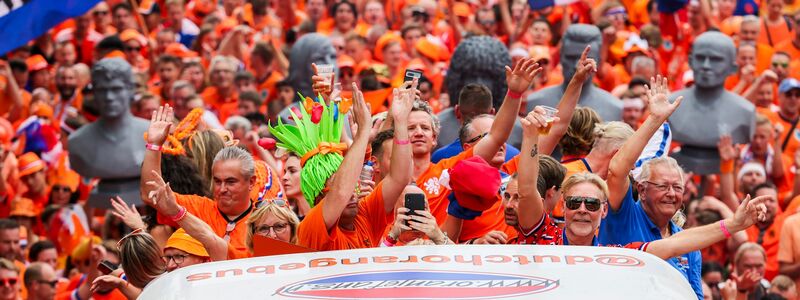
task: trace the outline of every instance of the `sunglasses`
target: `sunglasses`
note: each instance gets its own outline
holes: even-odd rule
[[[576,210],[580,208],[583,203],[587,210],[593,212],[598,211],[604,203],[600,200],[596,198],[588,197],[569,196],[565,198],[566,207],[571,210]]]
[[[800,98],[800,91],[799,91],[793,90],[795,91],[790,91],[783,94],[788,98]]]
[[[54,186],[52,189],[52,191],[59,192],[71,192],[71,189],[69,187],[61,186]]]
[[[36,281],[42,284],[46,284],[53,288],[55,288],[58,282],[57,278],[56,280],[50,281],[40,280],[38,280]]]
[[[255,204],[256,209],[269,205],[273,204],[279,207],[284,207],[288,208],[289,206],[288,201],[287,201],[283,199],[279,199],[275,198],[277,199],[269,199],[260,201]]]
[[[778,67],[787,68],[789,65],[788,61],[787,63],[781,63],[773,62],[772,65],[774,67]]]
[[[485,132],[465,142],[465,144],[472,144],[477,142],[487,135],[488,135],[489,132]]]
[[[124,50],[128,52],[137,52],[141,50],[141,47],[124,47]]]
[[[16,285],[18,281],[18,278],[14,277],[12,278],[6,278],[0,279],[0,283],[2,283],[2,286],[11,287]]]

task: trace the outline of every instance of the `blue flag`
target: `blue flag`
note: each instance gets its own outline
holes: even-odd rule
[[[533,10],[538,10],[554,6],[555,4],[554,0],[528,0],[528,3],[532,11]]]
[[[95,6],[101,0],[0,0],[0,42],[0,56],[21,46],[45,33],[51,28],[70,18],[82,15]]]

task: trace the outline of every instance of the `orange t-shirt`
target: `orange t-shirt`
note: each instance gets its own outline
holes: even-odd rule
[[[783,118],[778,112],[767,112],[764,116],[768,118],[777,131],[780,132],[779,140],[782,145],[790,133],[791,135],[788,142],[783,150],[784,157],[794,157],[795,152],[800,148],[800,124],[797,125],[798,128],[792,129],[792,122]]]
[[[382,193],[382,183],[378,183],[373,192],[358,202],[358,213],[354,221],[355,230],[351,231],[345,230],[339,227],[337,222],[329,231],[324,220],[322,207],[321,203],[315,206],[305,217],[299,226],[297,235],[298,245],[322,251],[368,248],[376,246],[380,241],[385,228],[393,218],[392,212],[386,213]]]
[[[217,115],[220,121],[224,124],[225,121],[229,116],[236,115],[238,111],[238,94],[234,93],[225,99],[219,92],[217,88],[212,86],[205,89],[201,95],[201,97],[204,101],[206,105],[210,106]]]
[[[266,98],[261,100],[267,100],[264,102],[268,102],[277,99],[278,91],[276,86],[279,81],[284,80],[285,76],[279,72],[273,70],[268,77],[262,82],[258,84],[257,89],[259,93],[263,96],[266,91]]]
[[[773,55],[775,50],[767,44],[757,43],[756,46],[756,70],[757,74],[761,74],[765,70],[770,68],[772,55]]]
[[[467,241],[471,239],[482,237],[491,231],[503,231],[509,239],[512,237],[518,235],[516,229],[507,225],[504,217],[502,200],[498,194],[495,202],[492,207],[482,212],[482,214],[473,220],[464,220],[462,224],[461,234],[458,238],[460,242]]]
[[[780,52],[786,52],[789,56],[791,58],[795,58],[800,57],[800,48],[796,47],[793,42],[793,39],[788,39],[784,40],[780,40],[775,47],[775,51]]]
[[[776,260],[781,263],[797,264],[800,263],[800,214],[794,213],[789,216],[785,219],[783,228],[780,233],[780,242]],[[800,292],[800,278],[796,278],[795,281],[797,285],[797,291]]]
[[[228,225],[228,221],[222,215],[218,207],[217,202],[211,199],[195,195],[183,195],[175,193],[176,199],[179,205],[184,206],[188,212],[207,223],[215,234],[220,237],[226,236],[226,229]],[[247,227],[245,223],[253,209],[249,209],[244,217],[239,218],[236,222],[233,230],[230,234],[230,238],[229,242],[237,251],[248,252],[246,245],[246,237]],[[179,227],[167,217],[160,214],[158,214],[158,223],[175,227]]]
[[[444,170],[452,168],[457,163],[462,160],[473,156],[473,148],[470,148],[453,157],[442,160],[435,164],[432,164],[417,178],[416,183],[424,192],[428,201],[431,214],[437,219],[437,223],[441,226],[444,222],[447,216],[447,206],[450,204],[448,198],[450,191],[439,183],[440,177]]]
[[[562,162],[562,164],[566,169],[565,180],[572,175],[585,172],[593,173],[590,167],[584,158],[574,160],[567,162]],[[563,198],[559,199],[553,210],[552,214],[555,219],[563,220],[565,215],[564,216],[563,203]]]
[[[763,232],[762,242],[760,244],[766,251],[767,258],[764,277],[768,280],[772,280],[778,273],[778,254],[781,231],[785,218],[786,220],[787,215],[779,212],[774,219],[773,223]],[[758,239],[760,232],[757,226],[752,226],[745,230],[751,243],[752,242],[758,243]]]

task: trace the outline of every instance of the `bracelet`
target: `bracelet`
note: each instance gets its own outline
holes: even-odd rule
[[[727,238],[731,238],[732,236],[731,234],[724,223],[725,220],[721,220],[723,221],[720,221],[720,228],[725,236]]]
[[[396,238],[392,237],[390,233],[387,233],[386,237],[385,235],[385,241],[392,245],[392,246],[396,244],[397,242]]]
[[[174,222],[178,222],[184,218],[186,216],[187,212],[186,208],[182,206],[181,205],[177,214],[173,216],[170,216],[170,219]]]
[[[723,174],[729,174],[734,172],[734,160],[725,160],[721,162],[720,167],[720,172]]]
[[[394,144],[399,145],[406,145],[410,144],[410,140],[407,139],[405,140],[394,139]]]
[[[507,97],[513,99],[518,99],[522,97],[522,93],[512,92],[514,91],[508,90],[507,93]]]
[[[146,149],[159,152],[162,150],[162,146],[149,143],[146,144]]]

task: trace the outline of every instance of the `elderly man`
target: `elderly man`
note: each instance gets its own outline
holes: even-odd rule
[[[250,192],[256,181],[254,160],[248,151],[235,147],[225,147],[214,158],[212,170],[214,200],[194,195],[184,195],[176,194],[176,199],[182,210],[191,213],[209,224],[217,235],[229,241],[234,249],[243,253],[248,252],[245,244],[246,226],[245,222],[253,208],[250,198]],[[161,149],[165,142],[172,124],[172,108],[166,105],[154,113],[147,134],[147,149],[141,171],[141,198],[149,205],[154,206],[152,195],[156,190],[155,182],[161,175]],[[173,216],[159,216],[159,222],[171,224],[180,214]]]
[[[211,85],[204,90],[201,96],[206,104],[211,106],[212,110],[216,113],[220,121],[224,123],[228,117],[237,113],[238,107],[238,94],[234,82],[234,78],[237,64],[234,58],[223,56],[216,56],[212,60],[209,72],[210,83]]]
[[[749,300],[761,299],[766,294],[769,287],[769,281],[764,278],[765,270],[767,263],[767,256],[763,247],[754,243],[745,243],[740,246],[735,255],[733,263],[734,267],[734,271],[730,276],[732,280],[736,283],[738,294],[736,299],[742,299],[738,296],[743,296]]]
[[[28,300],[50,300],[54,299],[56,292],[56,285],[58,281],[55,271],[49,264],[37,262],[28,266],[24,273],[24,284],[28,294]]]

